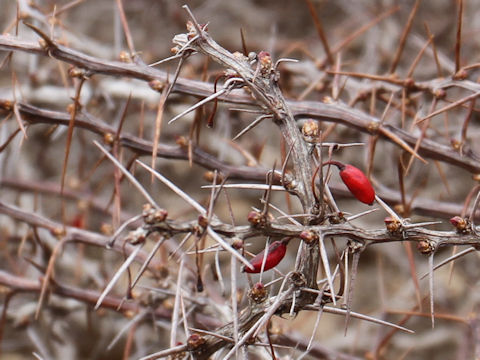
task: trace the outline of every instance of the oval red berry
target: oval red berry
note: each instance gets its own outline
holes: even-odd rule
[[[267,259],[265,260],[264,271],[270,270],[272,268],[278,265],[285,255],[287,246],[285,241],[275,241],[269,246],[267,255]],[[249,261],[253,268],[253,269],[249,268],[245,266],[244,271],[248,273],[260,273],[261,271],[265,251],[262,251]]]
[[[343,181],[352,194],[360,201],[367,204],[372,205],[375,199],[375,192],[370,182],[364,173],[359,169],[351,165],[346,164],[344,168],[340,170],[340,175]]]

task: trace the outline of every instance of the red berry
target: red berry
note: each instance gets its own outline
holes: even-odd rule
[[[367,204],[372,205],[375,199],[375,192],[370,182],[364,173],[359,169],[351,165],[347,164],[343,164],[339,162],[335,161],[324,162],[323,166],[329,164],[337,166],[340,171],[339,173],[343,181],[352,194],[360,201]]]
[[[283,258],[285,256],[288,242],[290,238],[280,241],[276,241],[271,244],[268,249],[267,259],[266,259],[264,267],[264,272],[278,265]],[[253,267],[253,269],[247,268],[249,267],[244,267],[243,271],[249,273],[260,273],[261,271],[265,251],[262,251],[249,261]]]
[[[86,225],[86,222],[85,215],[81,213],[79,213],[70,221],[71,226],[81,229],[85,229]]]

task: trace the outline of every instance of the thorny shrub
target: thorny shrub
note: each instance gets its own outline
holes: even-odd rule
[[[26,357],[82,359],[130,358],[371,359],[480,359],[478,300],[478,218],[480,154],[477,98],[479,94],[476,31],[480,8],[475,1],[403,2],[394,7],[387,1],[360,1],[190,2],[188,7],[166,1],[19,1],[2,4],[0,47],[0,152],[1,346],[2,358]]]

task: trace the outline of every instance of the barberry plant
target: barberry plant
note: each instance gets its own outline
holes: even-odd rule
[[[0,113],[0,187],[0,278],[2,305],[0,324],[0,350],[4,356],[19,354],[37,358],[210,359],[424,359],[479,358],[478,272],[480,179],[480,152],[477,99],[479,92],[475,17],[480,11],[476,2],[423,3],[419,0],[373,10],[370,2],[275,2],[275,8],[246,2],[203,3],[184,5],[146,1],[36,3],[17,0],[2,13]],[[252,15],[240,29],[229,17]]]

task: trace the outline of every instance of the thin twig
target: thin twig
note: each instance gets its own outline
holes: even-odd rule
[[[134,260],[137,255],[140,251],[142,247],[141,245],[138,245],[135,249],[129,256],[122,264],[118,270],[117,270],[112,278],[98,299],[95,305],[94,310],[97,310],[101,305],[103,301],[108,294],[116,283],[122,274],[130,265]]]
[[[334,61],[325,33],[323,29],[323,27],[316,11],[314,5],[311,0],[305,0],[309,9],[310,14],[312,17],[314,21],[315,27],[319,36],[327,57],[329,63],[333,65]]]
[[[455,72],[456,74],[460,70],[461,64],[460,65],[461,57],[461,50],[462,34],[463,12],[463,0],[459,0],[455,2],[458,4],[457,23],[456,39],[455,48]]]
[[[403,51],[405,46],[406,40],[411,28],[417,11],[420,4],[421,0],[416,0],[405,26],[398,45],[397,50],[395,54],[389,71],[391,74],[395,73],[397,67],[401,57]]]
[[[112,161],[116,167],[118,167],[122,172],[131,182],[139,191],[151,205],[158,209],[161,209],[158,205],[143,187],[123,165],[112,155],[101,145],[98,142],[94,140],[93,143]]]

